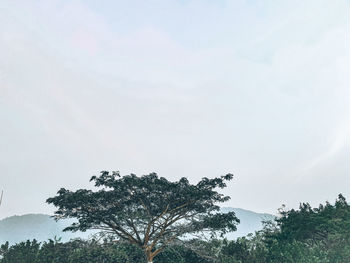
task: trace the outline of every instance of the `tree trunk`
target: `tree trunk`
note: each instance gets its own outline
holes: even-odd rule
[[[153,263],[154,254],[152,252],[152,248],[148,247],[145,249],[145,252],[147,260],[148,263]]]

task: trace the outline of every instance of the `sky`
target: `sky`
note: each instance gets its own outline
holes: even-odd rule
[[[233,172],[234,178],[222,192],[232,198],[224,205],[275,214],[283,203],[288,208],[297,208],[300,202],[309,202],[314,206],[327,201],[333,202],[339,193],[350,199],[350,0],[271,1],[243,0],[135,0],[125,1],[99,0],[1,0],[0,5],[0,189],[4,190],[3,204],[0,208],[0,218],[29,213],[53,213],[55,208],[45,203],[46,198],[54,196],[61,186],[72,190],[91,187],[89,179],[103,170],[119,171],[123,174],[135,173],[139,175],[155,172],[171,181],[187,176],[193,184],[203,177],[214,177]]]

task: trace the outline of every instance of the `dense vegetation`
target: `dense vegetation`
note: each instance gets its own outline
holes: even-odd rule
[[[327,203],[316,208],[312,208],[309,204],[303,202],[297,210],[280,210],[280,217],[273,222],[266,222],[263,230],[249,236],[232,241],[212,239],[207,241],[201,240],[189,240],[179,243],[175,243],[168,247],[153,260],[157,263],[174,262],[184,263],[189,262],[194,263],[198,262],[208,263],[212,262],[223,263],[345,263],[350,262],[350,207],[343,196],[340,195],[334,204]],[[1,246],[2,263],[69,263],[78,262],[91,263],[95,262],[112,263],[147,262],[142,249],[134,245],[123,242],[115,242],[105,239],[102,243],[95,240],[86,241],[75,240],[65,243],[51,240],[40,244],[34,240],[20,243],[10,247],[6,244]]]

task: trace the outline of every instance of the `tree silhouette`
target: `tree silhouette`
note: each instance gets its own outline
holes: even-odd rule
[[[117,172],[102,171],[100,176],[94,176],[90,179],[99,190],[95,191],[85,189],[81,189],[73,192],[62,188],[58,191],[58,195],[47,199],[48,203],[55,205],[58,209],[55,213],[55,219],[68,218],[75,218],[79,221],[66,228],[65,231],[85,231],[89,229],[96,229],[109,234],[113,234],[117,240],[128,242],[141,248],[144,252],[148,262],[152,262],[154,257],[162,251],[171,243],[186,235],[196,235],[206,233],[210,235],[223,234],[236,230],[236,225],[239,221],[233,212],[225,213],[220,213],[218,204],[226,201],[231,198],[219,193],[215,189],[227,187],[225,182],[232,179],[234,175],[230,174],[212,179],[204,178],[195,185],[189,183],[185,176],[178,181],[172,182],[153,173],[139,177],[134,174],[122,176]]]

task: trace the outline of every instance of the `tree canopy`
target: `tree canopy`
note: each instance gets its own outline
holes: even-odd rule
[[[141,248],[144,252],[149,262],[170,244],[181,237],[207,234],[211,236],[222,235],[230,231],[235,231],[239,220],[233,212],[221,213],[218,204],[226,201],[231,198],[216,191],[226,187],[226,182],[233,178],[232,173],[212,179],[204,178],[196,184],[191,184],[185,176],[178,181],[172,182],[163,177],[159,177],[156,173],[145,175],[139,177],[134,174],[123,176],[118,172],[103,171],[100,176],[93,176],[90,181],[94,182],[97,191],[83,189],[72,191],[62,188],[58,191],[57,196],[47,199],[48,203],[55,205],[58,209],[55,213],[55,219],[68,218],[76,218],[77,222],[66,228],[65,231],[85,231],[89,229],[96,229],[104,233],[114,235],[117,240],[128,242]]]
[[[258,262],[267,263],[283,262],[288,263],[341,263],[350,262],[350,207],[343,195],[340,194],[334,204],[327,202],[314,208],[308,203],[301,203],[298,209],[285,209],[285,207],[279,210],[280,216],[273,222],[266,222],[265,228],[254,235],[237,239],[224,244],[221,254],[222,257],[236,260],[242,263]]]

